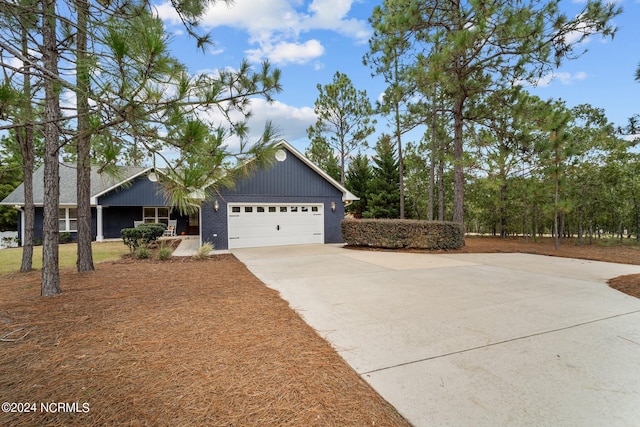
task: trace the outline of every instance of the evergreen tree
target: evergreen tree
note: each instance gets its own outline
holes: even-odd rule
[[[322,138],[314,138],[305,153],[306,157],[317,165],[331,177],[337,181],[340,181],[341,175],[341,170],[339,162],[330,145]]]
[[[0,137],[0,200],[9,195],[20,183],[22,179],[22,161],[19,147],[16,147],[17,143],[14,138],[6,137]],[[17,220],[16,211],[13,207],[7,206],[0,206],[0,231],[13,231],[17,229]]]
[[[326,140],[326,144],[338,153],[340,164],[340,184],[345,184],[346,163],[349,156],[355,149],[362,146],[366,147],[366,138],[374,132],[375,120],[372,120],[373,109],[365,91],[357,91],[348,76],[337,71],[332,83],[322,86],[318,83],[317,88],[319,92],[314,108],[317,118],[316,124],[307,129],[308,136],[311,141],[319,139]]]
[[[399,173],[399,169],[395,146],[393,144],[389,135],[383,135],[377,143],[375,148],[376,154],[373,158],[374,163],[373,170],[373,176],[368,195],[368,205],[363,217],[372,218],[399,218],[400,210]]]
[[[372,170],[367,157],[359,152],[350,162],[346,176],[346,187],[361,200],[355,201],[347,207],[347,211],[352,214],[357,218],[363,218],[363,213],[367,210],[368,200],[368,193],[371,183],[372,177]]]

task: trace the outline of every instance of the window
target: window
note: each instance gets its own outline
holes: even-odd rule
[[[143,219],[145,223],[160,223],[167,224],[170,218],[169,207],[143,207]]]
[[[302,206],[304,207],[301,207],[301,212],[308,212],[309,210],[310,209],[306,206]]]
[[[262,213],[266,211],[265,210],[264,207],[257,207],[256,210],[258,213]]]
[[[238,206],[233,206],[232,208],[232,212],[235,213],[239,213],[241,212],[241,208]]]
[[[268,209],[269,212],[271,213],[275,213],[276,211],[276,207],[274,206],[270,206]]]
[[[193,213],[189,215],[188,224],[188,226],[192,227],[199,226],[199,214],[197,213]]]
[[[77,231],[77,208],[59,208],[59,232],[73,232]]]
[[[286,213],[287,211],[287,207],[285,206],[281,206],[280,208],[280,212],[282,213]]]
[[[312,206],[312,212],[318,212],[318,210],[319,210],[317,206]]]
[[[291,212],[298,212],[298,207],[296,206],[291,206],[290,211]]]
[[[252,213],[253,211],[253,207],[247,206],[244,208],[244,212],[247,213]]]

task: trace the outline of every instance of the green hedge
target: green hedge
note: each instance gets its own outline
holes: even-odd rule
[[[464,233],[462,224],[450,222],[424,221],[416,220],[381,219],[344,219],[341,224],[341,229],[343,240],[349,246],[362,246],[384,248],[408,248],[436,250],[441,249],[456,249],[464,246]]]
[[[126,228],[121,230],[121,233],[124,244],[127,245],[132,253],[142,246],[147,246],[150,242],[155,241],[158,237],[162,236],[167,227],[165,224],[151,223],[146,224],[142,224],[134,228]]]

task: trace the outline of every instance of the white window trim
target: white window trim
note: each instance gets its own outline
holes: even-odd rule
[[[169,207],[165,206],[144,206],[142,209],[142,219],[144,222],[148,218],[152,218],[154,219],[153,223],[160,223],[160,220],[171,220],[171,210]],[[168,213],[167,212],[168,217],[161,216],[161,218],[158,214],[158,210],[161,209],[167,209]],[[154,209],[154,213],[155,212],[153,217],[147,216],[145,214],[145,210],[147,209]]]
[[[58,220],[64,220],[65,224],[64,229],[59,228],[58,232],[77,232],[77,220],[78,222],[77,213],[77,206],[73,206],[71,207],[59,207],[60,210],[64,210],[64,217],[60,216]],[[76,209],[76,217],[70,217],[70,209]],[[76,228],[72,229],[71,226],[71,220],[75,220]]]

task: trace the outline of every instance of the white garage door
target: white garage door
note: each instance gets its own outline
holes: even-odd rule
[[[229,249],[235,248],[286,245],[320,243],[324,243],[324,229],[323,204],[228,204],[228,223]]]

